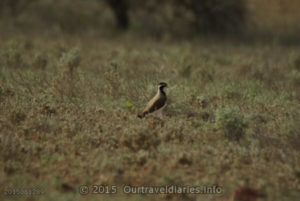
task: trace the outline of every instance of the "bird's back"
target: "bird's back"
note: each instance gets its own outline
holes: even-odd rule
[[[158,110],[164,106],[166,101],[166,96],[164,94],[160,93],[158,93],[157,95],[150,100],[147,106],[143,112],[151,113],[157,110]]]
[[[143,111],[139,116],[139,117],[143,117],[147,114],[151,113],[162,108],[165,105],[166,101],[167,98],[165,94],[161,93],[157,93],[149,102],[146,107]]]

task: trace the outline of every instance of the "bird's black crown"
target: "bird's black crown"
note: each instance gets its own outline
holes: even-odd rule
[[[167,87],[168,86],[167,83],[163,82],[160,82],[159,85],[159,87]]]

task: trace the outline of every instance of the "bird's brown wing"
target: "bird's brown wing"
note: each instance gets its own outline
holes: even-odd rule
[[[144,116],[146,114],[151,113],[161,108],[165,105],[166,101],[166,97],[164,96],[161,97],[157,95],[151,99],[147,105],[143,112]]]

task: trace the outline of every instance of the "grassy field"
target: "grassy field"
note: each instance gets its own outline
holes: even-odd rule
[[[176,43],[136,39],[126,35],[115,40],[111,39],[72,37],[28,37],[24,35],[7,37],[1,41],[0,60],[0,143],[1,165],[0,183],[3,199],[10,199],[2,192],[11,188],[41,188],[44,192],[43,196],[28,197],[24,196],[14,197],[13,200],[106,200],[206,200],[216,201],[228,199],[233,191],[241,186],[249,186],[265,193],[270,201],[294,201],[299,198],[300,178],[300,103],[300,48],[272,44],[247,44],[229,41],[202,40]],[[121,192],[123,184],[132,185],[217,185],[223,188],[222,195],[126,195]],[[169,103],[162,118],[152,117],[138,119],[136,115],[156,91],[156,84],[161,81],[168,82],[167,94],[169,98]],[[82,196],[77,192],[80,185],[119,185],[118,195],[92,195]]]
[[[104,3],[92,0],[88,3],[77,0],[44,0],[29,4],[25,11],[13,18],[6,12],[0,13],[0,196],[0,200],[48,201],[111,200],[152,201],[161,200],[184,201],[228,201],[236,190],[246,186],[255,189],[267,196],[260,201],[297,201],[300,196],[300,89],[299,0],[249,1],[249,20],[243,37],[217,37],[191,34],[192,27],[186,22],[173,27],[162,15],[171,13],[165,12],[151,15],[130,10],[131,28],[126,32],[120,33],[115,30],[113,14]],[[177,194],[136,195],[123,193],[123,185],[142,186],[188,186],[217,187],[223,191],[218,194]],[[162,116],[151,116],[140,120],[137,115],[156,92],[158,82],[167,82],[168,104]],[[93,185],[108,186],[110,192],[114,191],[112,185],[118,187],[118,193],[113,195],[92,194]],[[5,194],[28,190],[42,191],[42,195],[28,196],[23,195],[11,196]],[[89,186],[90,193],[82,196],[79,192],[82,185]]]

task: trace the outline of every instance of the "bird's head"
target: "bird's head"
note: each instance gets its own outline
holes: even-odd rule
[[[167,83],[163,82],[161,82],[158,84],[158,88],[161,92],[165,92],[163,91],[165,87],[168,87]]]

